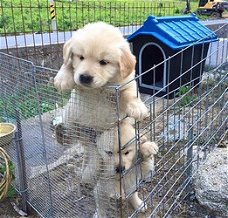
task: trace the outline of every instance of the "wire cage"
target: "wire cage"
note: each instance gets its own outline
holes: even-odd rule
[[[150,95],[140,94],[149,111],[149,116],[141,122],[134,121],[129,127],[128,118],[120,114],[120,92],[127,84],[120,86],[108,86],[101,90],[83,91],[79,88],[75,88],[72,92],[63,93],[57,92],[53,84],[53,79],[57,72],[50,62],[50,67],[39,66],[35,63],[6,53],[5,49],[0,54],[0,116],[1,122],[13,123],[17,126],[17,130],[12,141],[4,147],[15,165],[15,175],[14,186],[28,204],[42,217],[167,217],[171,215],[175,217],[186,217],[191,209],[189,197],[194,190],[192,184],[199,165],[203,163],[208,154],[227,135],[227,77],[228,73],[227,50],[227,25],[225,22],[216,32],[220,40],[210,44],[207,56],[202,60],[190,67],[188,71],[197,64],[205,61],[204,71],[200,71],[196,80],[172,90],[173,98],[156,97],[155,93]],[[129,147],[134,154],[130,166],[127,170],[121,169],[116,170],[116,161],[120,163]],[[159,152],[150,159],[144,159],[143,150],[148,144],[152,147],[155,141],[159,147]],[[140,207],[134,209],[131,200],[137,191],[140,201]],[[161,62],[149,69],[149,73],[157,71]],[[169,66],[173,56],[163,61]],[[121,137],[127,127],[128,137]],[[56,53],[52,52],[49,56],[56,60]],[[201,217],[202,210],[195,215]],[[150,167],[149,170],[145,170],[148,163]],[[77,123],[72,116],[77,117]],[[22,50],[29,49],[25,46]]]

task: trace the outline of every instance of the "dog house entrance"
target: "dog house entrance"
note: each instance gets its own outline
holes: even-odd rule
[[[139,55],[139,74],[141,74],[150,69],[156,65],[164,61],[166,57],[165,53],[161,47],[157,44],[152,42],[145,44],[141,49]],[[162,90],[166,83],[166,63],[164,63],[153,69],[151,70],[141,77],[139,82],[141,87],[143,87],[158,90]]]

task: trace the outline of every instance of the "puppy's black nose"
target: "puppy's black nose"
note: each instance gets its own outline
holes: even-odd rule
[[[116,173],[123,173],[121,172],[125,171],[125,166],[120,166],[116,167],[115,171],[116,169]]]
[[[87,74],[81,74],[79,78],[80,82],[83,84],[88,84],[92,83],[93,79],[93,77]]]

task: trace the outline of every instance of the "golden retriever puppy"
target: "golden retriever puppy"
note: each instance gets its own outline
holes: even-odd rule
[[[104,86],[111,85],[121,85],[128,83],[127,85],[123,86],[118,94],[120,111],[125,116],[133,117],[138,120],[144,119],[148,114],[147,108],[140,98],[137,92],[136,82],[134,81],[135,73],[135,65],[136,61],[130,50],[129,44],[123,37],[119,29],[102,22],[87,24],[84,28],[77,30],[75,34],[64,44],[63,51],[63,58],[64,62],[62,66],[54,79],[54,84],[57,89],[62,90],[73,90],[69,103],[66,107],[66,111],[65,120],[74,120],[92,127],[106,128],[108,124],[113,123],[114,120],[110,121],[110,117],[116,113],[116,93],[103,93],[108,91],[104,90]],[[116,91],[113,87],[112,92]]]
[[[127,199],[132,206],[134,210],[140,210],[141,212],[145,212],[147,208],[146,204],[139,198],[136,185],[141,180],[146,179],[147,176],[154,171],[154,156],[158,151],[158,145],[154,142],[148,141],[145,136],[141,137],[139,145],[136,144],[136,137],[135,130],[128,120],[121,121],[119,135],[120,133],[121,150],[119,147],[118,134],[118,130],[117,128],[103,132],[103,133],[98,139],[97,144],[99,153],[102,161],[98,167],[102,170],[101,171],[95,190],[95,196],[97,204],[97,209],[98,217],[110,217],[107,214],[111,207],[111,203],[110,199],[116,196],[122,196],[122,199],[131,194]],[[120,188],[120,177],[121,179],[122,186]],[[121,173],[124,176],[120,176]]]
[[[55,133],[62,136],[67,139],[67,134],[74,136],[81,142],[84,148],[83,177],[82,181],[86,183],[93,181],[96,176],[96,171],[95,167],[97,162],[97,155],[96,140],[97,136],[108,129],[115,127],[118,119],[127,116],[140,120],[144,119],[148,114],[147,108],[140,98],[134,78],[135,76],[135,67],[136,61],[130,50],[129,44],[123,37],[119,29],[102,22],[88,24],[81,29],[77,30],[73,36],[64,44],[63,51],[63,64],[54,79],[54,84],[56,88],[62,91],[67,90],[72,90],[70,99],[64,108],[62,117],[63,123],[55,129],[65,132],[64,133]],[[60,143],[65,143],[58,136],[57,138]],[[121,86],[120,90],[116,91],[115,86]],[[89,134],[93,132],[93,139]]]

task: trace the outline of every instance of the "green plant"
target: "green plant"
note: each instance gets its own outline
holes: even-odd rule
[[[190,91],[191,87],[187,86],[181,86],[176,94],[177,98],[178,97],[187,93]]]
[[[15,167],[12,161],[8,161],[10,162],[8,163],[11,176],[12,176],[12,179],[15,179],[14,174]],[[2,165],[0,165],[0,173],[4,174],[3,173],[6,171],[6,165],[4,164]]]
[[[175,8],[174,12],[175,14],[179,14],[180,13],[180,9],[179,8]]]
[[[15,174],[14,176],[15,167],[12,161],[9,161],[8,164],[9,168],[9,172],[11,179],[11,183],[15,180]],[[7,191],[6,197],[7,197],[11,198],[15,196],[16,192],[13,186],[12,185],[12,184],[10,184]],[[4,175],[6,171],[6,164],[1,164],[0,167],[0,174]]]
[[[31,117],[33,117],[41,113],[42,114],[49,111],[53,110],[56,108],[56,104],[57,102],[60,107],[66,102],[62,100],[62,95],[58,94],[57,92],[53,85],[54,84],[38,84],[36,88],[35,87],[31,87],[27,89],[23,89],[19,90],[13,94],[8,96],[8,95],[0,97],[0,117],[15,118],[15,109],[18,108],[21,112],[21,114],[22,118],[27,119]],[[65,94],[63,98],[68,98],[68,94]]]
[[[2,15],[0,18],[0,28],[4,28],[2,27],[7,26],[8,22],[8,21],[10,18],[10,17],[6,15]]]
[[[192,95],[191,91],[191,87],[189,86],[181,86],[175,96],[178,97],[180,97],[180,106],[186,106],[193,103],[196,99],[197,98],[193,95]]]

